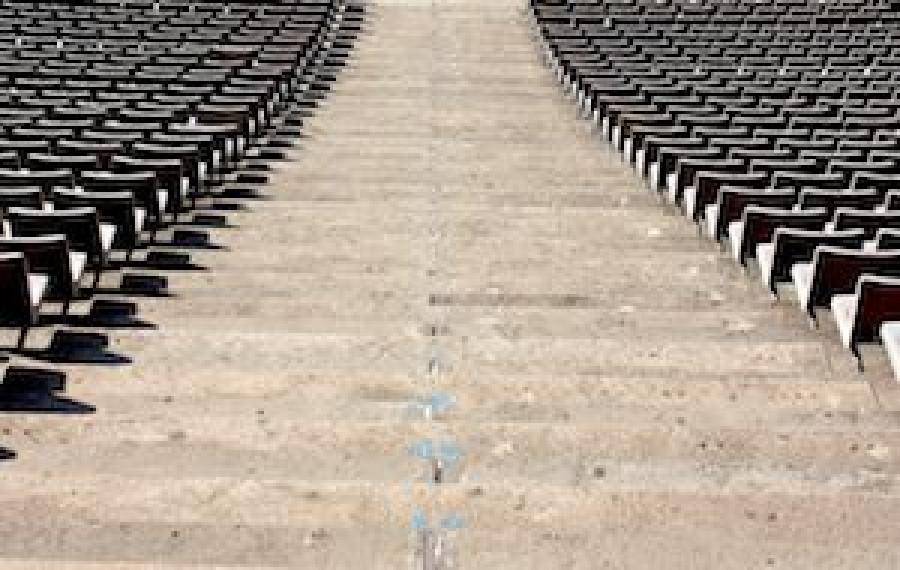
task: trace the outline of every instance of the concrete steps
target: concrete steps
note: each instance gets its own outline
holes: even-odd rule
[[[576,117],[539,59],[522,2],[372,0],[352,54],[326,97],[285,123],[302,130],[278,159],[256,165],[269,182],[232,182],[233,193],[209,210],[228,226],[192,226],[217,247],[158,246],[190,255],[193,270],[141,268],[134,273],[167,278],[170,297],[135,297],[116,292],[120,275],[103,276],[104,300],[136,302],[135,326],[77,328],[108,337],[108,350],[129,360],[115,365],[41,363],[66,373],[66,397],[96,408],[95,414],[4,414],[2,441],[19,455],[0,467],[0,567],[7,569],[367,568],[374,569],[822,568],[897,568],[900,564],[895,534],[900,508],[900,397],[876,359],[862,375],[828,331],[811,331],[802,315],[787,303],[773,308],[770,297],[641,188],[641,183]],[[29,345],[46,346],[55,330],[34,330]]]

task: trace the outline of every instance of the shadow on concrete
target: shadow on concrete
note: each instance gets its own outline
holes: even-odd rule
[[[45,349],[24,349],[19,353],[38,361],[60,364],[64,363],[75,364],[119,365],[128,364],[132,362],[130,357],[109,350],[109,338],[105,333],[70,330],[59,330],[54,333],[49,346]]]
[[[0,384],[0,412],[17,412],[67,414],[87,414],[97,411],[94,406],[57,395],[65,389],[65,374],[58,370],[16,366],[7,369]]]

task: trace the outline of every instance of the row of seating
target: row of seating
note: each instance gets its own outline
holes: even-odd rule
[[[173,228],[204,199],[215,195],[273,139],[303,122],[295,115],[324,96],[350,46],[353,33],[341,33],[363,8],[343,0],[269,0],[259,3],[174,0],[101,0],[87,4],[11,2],[0,5],[0,260],[0,326],[19,328],[16,350],[24,351],[28,329],[45,322],[44,304],[59,301],[64,316],[75,299],[89,299],[96,293],[102,272],[129,266],[136,251],[155,245],[159,231]]]
[[[870,0],[823,2],[807,0],[767,0],[741,4],[708,0],[530,0],[533,20],[547,59],[567,93],[575,99],[578,114],[593,121],[599,131],[648,182],[649,187],[676,206],[711,239],[727,245],[737,264],[758,266],[763,283],[776,299],[781,289],[793,287],[802,310],[815,323],[818,309],[831,308],[842,340],[862,367],[859,344],[882,340],[900,378],[900,108],[899,82],[900,23],[892,3]]]

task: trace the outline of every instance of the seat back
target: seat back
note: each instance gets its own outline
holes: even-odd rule
[[[28,265],[24,255],[20,253],[0,253],[0,323],[9,326],[23,326],[30,325],[33,320],[33,314],[31,302],[29,295],[28,276]]]
[[[44,192],[48,192],[55,187],[71,187],[73,179],[72,171],[65,169],[54,170],[32,171],[30,172],[18,170],[0,170],[0,187],[40,187]]]
[[[771,241],[776,230],[783,227],[810,230],[822,230],[829,218],[827,211],[820,209],[813,209],[797,211],[756,206],[751,205],[745,208],[742,219],[745,225],[745,238],[750,240],[749,246],[755,248],[756,244]]]
[[[856,191],[852,192],[814,189],[803,189],[800,194],[799,203],[800,207],[804,209],[814,208],[827,210],[832,216],[838,209],[847,208],[861,209],[872,208],[884,202],[876,190]]]
[[[861,342],[870,342],[877,338],[881,326],[884,322],[900,320],[900,279],[878,275],[863,274],[859,279],[856,287],[857,301],[857,308],[850,341],[852,347]]]
[[[827,303],[834,294],[853,292],[860,276],[865,273],[893,277],[900,277],[900,251],[867,252],[862,250],[839,248],[827,246],[819,246],[813,256],[814,274],[809,302],[811,306],[819,306]]]
[[[0,188],[0,212],[4,212],[10,208],[14,207],[41,208],[43,203],[43,193],[40,187],[11,187],[7,188]]]
[[[20,253],[26,257],[30,271],[47,274],[50,279],[50,287],[52,292],[70,296],[75,293],[71,273],[68,242],[65,235],[60,234],[29,237],[0,237],[0,253]]]
[[[65,235],[72,249],[85,252],[92,256],[99,256],[103,254],[100,241],[98,214],[94,208],[76,208],[50,211],[19,208],[10,208],[7,213],[13,236],[30,237],[58,234]]]
[[[161,215],[157,193],[157,186],[156,175],[152,172],[139,172],[122,172],[118,173],[102,172],[84,172],[80,174],[79,183],[85,190],[93,192],[131,192],[134,196],[137,204],[145,208],[152,217],[159,219]]]
[[[900,230],[891,228],[883,228],[878,231],[876,237],[876,249],[881,250],[900,250]]]
[[[766,191],[755,188],[725,186],[719,189],[718,197],[719,213],[719,226],[723,228],[733,221],[740,219],[745,209],[751,205],[772,208],[779,208],[790,209],[797,198],[792,190],[772,190]]]
[[[880,212],[869,210],[863,210],[840,208],[835,212],[834,219],[834,229],[838,230],[856,228],[862,229],[866,235],[866,239],[871,239],[875,237],[879,229],[884,228],[891,228],[900,229],[900,212],[896,211]]]
[[[113,224],[118,228],[116,236],[119,243],[128,247],[136,245],[138,240],[135,215],[136,199],[133,193],[128,191],[116,192],[95,192],[64,190],[56,190],[52,197],[55,206],[66,209],[83,208],[92,208],[96,211],[100,221]]]
[[[835,232],[813,231],[794,228],[782,227],[776,230],[773,237],[774,250],[773,263],[770,280],[774,282],[790,279],[790,269],[795,263],[807,262],[813,259],[816,249],[821,246],[828,246],[847,249],[861,249],[866,234],[861,229],[854,229]]]

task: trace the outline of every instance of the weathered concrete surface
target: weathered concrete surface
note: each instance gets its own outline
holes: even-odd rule
[[[211,231],[224,250],[194,251],[192,257],[205,271],[168,273],[175,298],[139,300],[139,316],[157,328],[110,331],[113,350],[134,359],[128,366],[67,365],[69,397],[98,407],[86,416],[4,416],[2,441],[19,452],[18,460],[0,465],[0,569],[367,568],[421,568],[413,525],[417,511],[432,523],[450,517],[444,568],[486,569],[707,568],[900,568],[898,481],[900,428],[896,395],[877,351],[863,377],[840,347],[827,316],[822,331],[811,332],[794,306],[773,307],[755,280],[742,274],[678,215],[666,211],[588,131],[542,67],[519,2],[443,1],[373,2],[353,60],[287,160],[277,165],[265,200],[247,201],[247,210],[226,214],[235,227]],[[428,463],[410,451],[428,439],[449,453],[444,484],[428,484]],[[421,403],[438,394],[454,404],[426,421]]]

